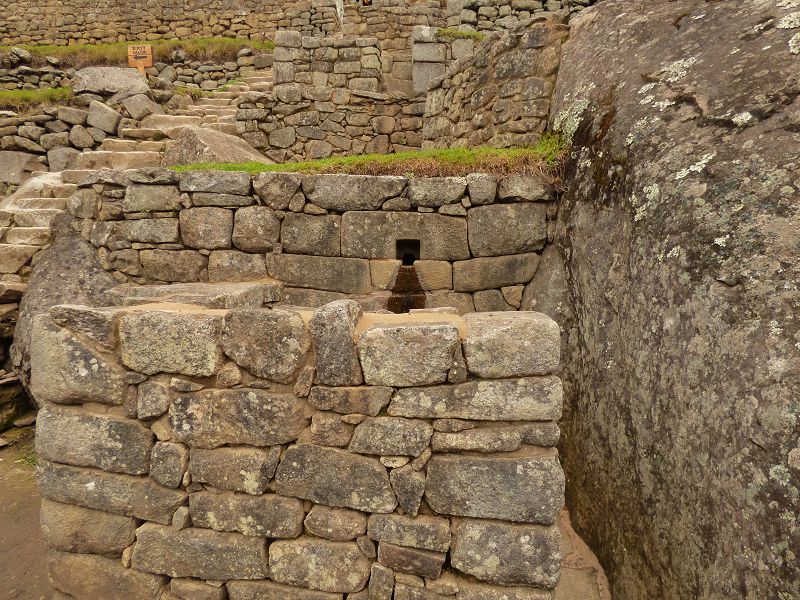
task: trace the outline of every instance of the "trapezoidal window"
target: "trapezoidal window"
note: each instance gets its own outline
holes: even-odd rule
[[[396,258],[402,261],[402,266],[412,266],[416,261],[420,259],[420,241],[412,239],[398,239],[396,242]]]

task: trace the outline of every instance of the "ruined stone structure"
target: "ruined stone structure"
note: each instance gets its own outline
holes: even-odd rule
[[[548,226],[556,212],[553,189],[534,176],[513,176],[500,179],[487,175],[445,178],[411,178],[386,176],[263,174],[189,172],[179,175],[162,169],[105,173],[81,182],[77,192],[69,201],[71,214],[81,219],[75,225],[97,250],[100,263],[120,281],[134,284],[245,281],[270,276],[286,284],[286,303],[314,307],[336,299],[356,297],[369,309],[388,309],[403,313],[403,308],[456,307],[460,313],[519,309],[525,286],[531,282],[552,231]]]
[[[353,300],[330,303],[313,313],[263,307],[265,295],[252,293],[231,309],[149,304],[134,308],[55,307],[33,324],[31,391],[41,403],[37,435],[43,528],[49,545],[51,582],[64,597],[127,600],[204,598],[309,600],[418,598],[452,600],[549,599],[559,577],[559,533],[554,521],[563,501],[564,478],[555,448],[562,401],[560,380],[551,374],[559,365],[559,327],[539,313],[487,313],[460,317],[435,312],[401,316],[364,314]]]

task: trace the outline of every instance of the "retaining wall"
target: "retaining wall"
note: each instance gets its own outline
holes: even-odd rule
[[[51,582],[57,591],[70,597],[139,600],[200,598],[333,600],[379,598],[449,600],[551,599],[560,574],[559,531],[554,521],[563,503],[564,477],[555,447],[562,404],[561,380],[551,374],[559,363],[559,328],[541,313],[455,315],[363,315],[355,301],[340,301],[311,313],[254,306],[229,310],[211,310],[189,305],[151,305],[120,310],[58,305],[33,321],[31,391],[42,405],[37,422],[38,473]]]
[[[550,17],[540,17],[522,24],[512,31],[492,35],[478,46],[472,56],[452,63],[443,78],[433,83],[428,94],[423,129],[423,148],[490,145],[496,147],[522,147],[534,145],[547,128],[552,94],[559,65],[561,45],[569,29]]]
[[[102,265],[122,282],[147,283],[246,281],[271,277],[285,284],[285,303],[316,307],[332,300],[354,296],[371,309],[387,309],[405,290],[414,308],[453,306],[460,312],[518,310],[524,289],[536,274],[541,252],[552,238],[556,207],[554,190],[534,176],[512,176],[500,179],[485,174],[449,178],[263,173],[253,177],[244,173],[192,172],[179,175],[159,168],[134,171],[103,171],[84,181],[69,202],[69,211],[80,219],[75,225],[97,249]],[[402,290],[403,260],[413,265],[412,289]]]

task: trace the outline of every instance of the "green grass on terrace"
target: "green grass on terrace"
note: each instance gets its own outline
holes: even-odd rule
[[[257,51],[265,51],[274,49],[274,42],[268,39],[254,40],[243,38],[211,37],[199,37],[197,38],[138,41],[134,40],[107,44],[81,44],[64,46],[48,45],[24,45],[18,46],[32,53],[36,62],[44,62],[44,57],[49,56],[58,57],[61,61],[61,66],[78,68],[94,65],[127,65],[127,49],[129,45],[142,44],[153,45],[154,62],[169,62],[172,51],[178,48],[184,49],[188,60],[209,61],[218,61],[222,62],[236,59],[238,51],[245,47],[250,47]],[[0,55],[7,53],[11,46],[0,46]]]
[[[73,93],[71,88],[67,87],[61,87],[59,88],[49,88],[30,90],[0,90],[0,109],[11,109],[17,111],[39,106],[43,105],[64,104],[68,104],[72,97]]]
[[[237,171],[253,174],[264,172],[342,173],[373,175],[401,175],[415,177],[450,176],[462,176],[470,173],[481,172],[498,175],[517,174],[537,174],[556,185],[560,180],[562,164],[566,154],[566,146],[558,136],[546,135],[534,148],[499,149],[487,147],[426,150],[388,154],[375,154],[340,157],[319,160],[278,164],[246,163],[204,163],[172,167],[179,172],[202,170]]]

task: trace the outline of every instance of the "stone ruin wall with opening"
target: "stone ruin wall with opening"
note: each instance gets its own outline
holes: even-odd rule
[[[283,284],[282,301],[292,305],[317,307],[327,302],[350,297],[358,299],[367,310],[386,310],[402,292],[414,308],[455,306],[459,313],[518,310],[538,267],[541,254],[552,240],[556,213],[555,190],[533,176],[511,176],[499,179],[489,175],[439,178],[412,178],[389,176],[262,174],[191,172],[178,175],[160,168],[135,171],[103,172],[83,182],[69,202],[69,210],[78,220],[73,224],[97,250],[101,265],[127,286],[122,295],[134,296],[140,284],[241,282],[271,277]],[[412,242],[414,289],[399,289],[404,242]]]

